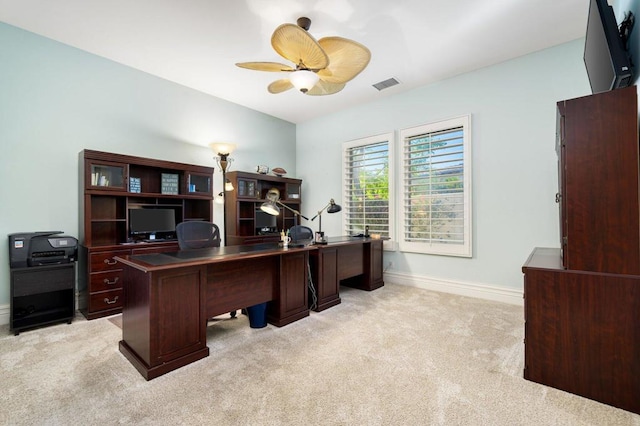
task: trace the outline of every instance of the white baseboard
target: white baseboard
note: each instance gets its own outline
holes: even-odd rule
[[[515,305],[524,306],[523,296],[523,292],[518,290],[484,284],[438,279],[424,276],[420,276],[390,271],[386,271],[383,278],[385,282],[420,288],[434,291],[454,294],[511,304]]]
[[[0,325],[2,325],[9,324],[10,314],[10,305],[8,304],[6,305],[0,305]]]

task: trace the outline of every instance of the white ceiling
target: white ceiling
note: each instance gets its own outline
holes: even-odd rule
[[[371,101],[579,38],[585,35],[588,0],[219,0],[0,0],[0,21],[10,24],[214,96],[225,99],[297,124],[345,108]],[[316,39],[332,35],[350,38],[367,46],[373,54],[368,67],[337,94],[317,97],[307,96],[293,90],[275,95],[267,93],[267,85],[286,74],[254,71],[235,67],[235,62],[258,61],[287,62],[271,49],[270,38],[275,27],[286,22],[295,23],[299,16],[307,16],[313,20],[309,31]],[[380,92],[371,85],[395,77],[401,84]]]

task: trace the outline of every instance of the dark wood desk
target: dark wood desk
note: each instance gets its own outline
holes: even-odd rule
[[[206,344],[207,318],[268,301],[267,322],[277,326],[283,326],[309,315],[307,279],[308,252],[315,250],[315,246],[283,249],[276,244],[234,246],[178,252],[122,256],[116,259],[124,264],[123,338],[119,345],[120,350],[141,374],[149,380],[208,356],[210,351]]]
[[[340,303],[339,290],[340,284],[371,291],[384,285],[382,277],[382,240],[373,240],[368,238],[334,237],[325,245],[283,249],[276,244],[237,246],[185,251],[121,256],[116,259],[124,265],[123,308],[123,338],[119,345],[120,350],[142,375],[149,380],[208,356],[210,351],[206,344],[207,318],[268,301],[267,321],[276,326],[283,326],[309,315],[308,287],[307,283],[308,271],[307,266],[311,264],[312,276],[318,299],[317,312]]]
[[[321,311],[341,303],[339,292],[340,284],[370,291],[378,288],[384,285],[383,278],[383,240],[379,239],[362,238],[345,236],[339,237],[329,237],[327,245],[316,245],[317,250],[310,252],[312,279],[317,297],[316,311]]]

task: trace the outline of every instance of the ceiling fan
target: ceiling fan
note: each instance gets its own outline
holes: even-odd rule
[[[271,38],[272,47],[279,55],[295,64],[294,66],[273,62],[251,62],[235,63],[239,67],[260,71],[277,72],[290,72],[289,78],[280,79],[273,82],[268,86],[268,91],[273,94],[281,93],[294,87],[308,95],[329,95],[341,91],[347,83],[363,71],[370,61],[371,54],[368,48],[355,41],[340,37],[324,37],[317,41],[308,32],[312,21],[306,17],[302,17],[297,20],[297,25],[286,23],[277,27]]]

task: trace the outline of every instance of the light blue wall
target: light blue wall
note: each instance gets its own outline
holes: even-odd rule
[[[582,59],[583,39],[569,43],[365,105],[311,121],[297,126],[297,153],[298,175],[305,181],[305,212],[312,216],[314,208],[320,208],[332,197],[341,204],[341,143],[346,141],[401,129],[465,114],[472,114],[473,192],[473,259],[393,252],[385,252],[385,268],[393,260],[393,271],[442,280],[522,289],[521,267],[535,246],[559,247],[559,214],[555,199],[557,188],[557,158],[555,152],[556,101],[590,94],[590,90]],[[338,215],[323,215],[323,230],[332,235],[341,235],[342,218]]]
[[[7,233],[35,230],[60,230],[78,236],[78,153],[85,148],[212,166],[212,155],[205,144],[219,139],[239,144],[234,169],[251,170],[258,164],[283,167],[293,176],[304,179],[304,215],[312,216],[333,197],[341,203],[341,142],[469,113],[472,117],[474,258],[470,259],[386,252],[384,262],[393,261],[395,271],[428,277],[522,289],[521,266],[534,246],[558,246],[558,213],[554,198],[557,188],[555,141],[555,102],[590,93],[582,59],[583,41],[579,40],[484,69],[295,126],[290,123],[241,107],[15,28],[0,23],[0,138],[3,150],[0,162],[2,185],[0,235],[5,242]],[[0,306],[8,304],[9,288],[8,251],[6,242],[0,248]],[[323,228],[329,235],[341,235],[341,215],[323,215]],[[215,217],[221,219],[221,210],[216,206]],[[219,178],[215,183],[218,192],[221,184]]]
[[[72,236],[79,236],[78,202],[79,198],[79,154],[84,148],[214,167],[213,153],[206,146],[213,141],[228,141],[238,143],[233,170],[253,170],[257,164],[282,167],[295,177],[295,126],[291,123],[224,101],[10,26],[0,23],[0,170],[1,194],[0,201],[0,306],[9,304],[8,233],[42,230],[61,230]],[[221,173],[216,173],[213,184],[216,193],[221,190]],[[216,203],[213,220],[222,222],[222,209]]]

